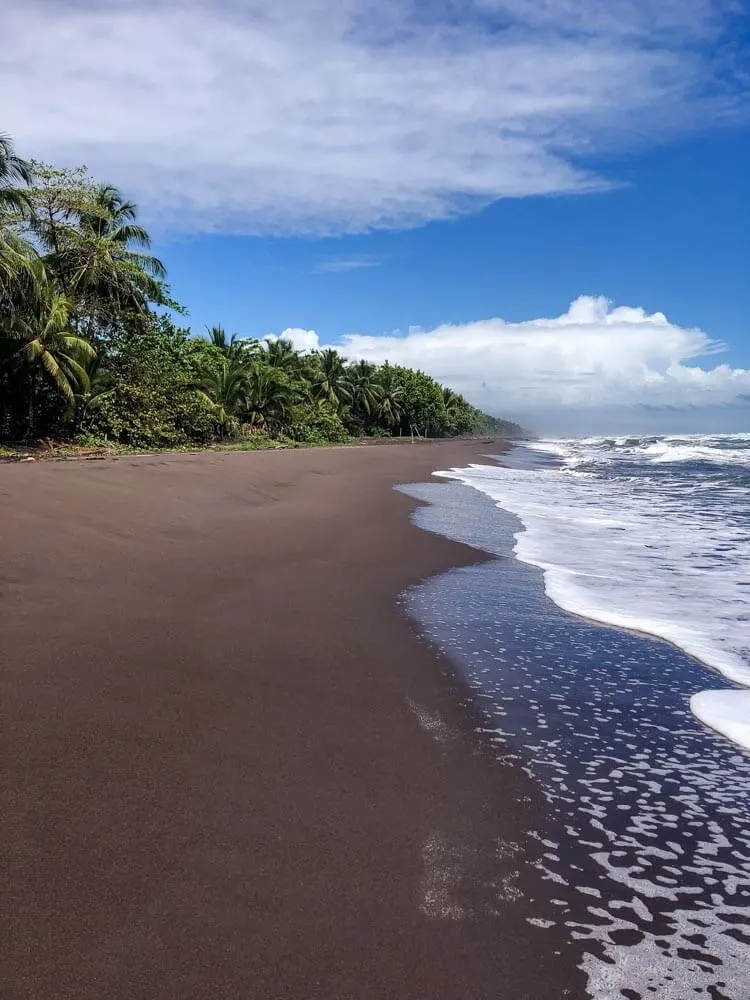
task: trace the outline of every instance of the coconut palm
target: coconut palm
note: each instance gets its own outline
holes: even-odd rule
[[[146,229],[135,222],[138,210],[134,202],[125,199],[121,191],[113,185],[101,184],[94,187],[90,197],[83,205],[79,213],[79,220],[82,229],[102,237],[115,236],[121,242],[145,248],[150,247],[150,237]]]
[[[237,425],[240,415],[244,411],[248,384],[248,374],[240,364],[225,357],[217,371],[207,373],[201,383],[199,389],[200,395],[210,405],[219,428],[222,434],[230,432]]]
[[[405,394],[404,387],[395,379],[392,367],[387,362],[378,370],[379,397],[377,403],[377,418],[387,427],[392,428],[400,424],[404,415],[405,405]]]
[[[87,375],[87,383],[79,387],[75,394],[72,410],[69,415],[72,419],[72,432],[76,434],[85,416],[99,406],[107,399],[112,397],[115,391],[114,380],[110,372],[104,367],[102,354],[83,359],[82,365]]]
[[[236,334],[232,334],[229,339],[223,326],[206,327],[210,343],[220,351],[229,360],[236,363],[247,361],[256,356],[261,348],[257,340],[241,338]]]
[[[33,172],[30,164],[17,155],[12,140],[7,135],[0,133],[0,211],[9,210],[16,212],[24,212],[28,206],[28,197],[23,188],[32,182]]]
[[[471,432],[477,425],[477,412],[470,406],[462,395],[447,387],[442,387],[442,394],[446,417],[445,429],[450,434],[463,434]]]
[[[259,363],[252,367],[248,376],[244,411],[248,422],[264,428],[274,435],[280,431],[289,418],[291,409],[300,399],[300,387],[296,386],[285,372],[277,367]]]
[[[311,374],[311,388],[314,398],[326,401],[338,410],[352,399],[352,386],[346,369],[344,360],[335,349],[329,348],[316,354]]]
[[[378,403],[378,418],[384,423],[386,427],[392,428],[399,425],[403,419],[404,411],[404,392],[402,387],[395,386],[390,389],[383,389]]]
[[[35,410],[37,382],[41,375],[73,408],[76,393],[86,393],[89,388],[89,377],[84,364],[96,354],[89,342],[75,333],[70,324],[71,310],[69,301],[59,294],[50,292],[40,311],[27,317],[19,317],[4,338],[9,349],[10,360],[28,371],[28,433],[33,435],[35,424]]]
[[[264,361],[267,366],[290,372],[299,370],[301,360],[292,343],[289,339],[281,337],[276,340],[265,340],[265,356]]]
[[[16,315],[38,309],[46,283],[46,274],[41,261],[32,246],[20,235],[8,226],[4,226],[0,212],[0,325],[11,323]]]
[[[22,188],[32,182],[32,167],[17,155],[12,142],[8,136],[0,133],[0,318],[14,314],[32,300],[36,301],[39,284],[43,277],[42,271],[38,266],[38,259],[31,246],[16,230],[14,224],[29,211],[28,193]]]
[[[351,400],[353,408],[358,409],[364,414],[368,421],[376,414],[379,400],[382,394],[382,390],[376,379],[377,369],[372,363],[363,360],[349,366],[348,371],[349,382],[351,386]]]
[[[224,354],[229,356],[237,341],[237,335],[234,333],[228,341],[225,329],[220,325],[216,325],[211,327],[206,327],[210,343]]]
[[[44,260],[48,271],[55,276],[64,292],[76,301],[77,310],[89,316],[89,333],[96,321],[105,321],[115,313],[144,313],[149,303],[166,304],[163,280],[167,272],[159,259],[146,252],[150,246],[150,238],[146,230],[135,222],[137,211],[135,204],[125,200],[121,192],[111,185],[98,185],[85,196],[78,193],[78,205],[72,201],[63,221],[49,226],[43,218],[35,226],[36,235],[45,251]]]
[[[455,417],[456,413],[460,410],[463,403],[462,397],[451,388],[444,386],[442,390],[443,401],[448,419]]]

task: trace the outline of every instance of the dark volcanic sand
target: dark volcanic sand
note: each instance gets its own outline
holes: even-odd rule
[[[0,466],[0,996],[5,1000],[229,1000],[375,998],[442,1000],[550,1000],[583,995],[573,955],[553,956],[553,939],[525,923],[534,908],[518,895],[517,861],[500,841],[521,842],[539,817],[524,775],[480,753],[436,652],[417,639],[394,603],[404,586],[448,567],[474,561],[478,554],[409,524],[410,499],[389,489],[393,483],[426,480],[431,470],[471,462],[477,443],[438,444]]]

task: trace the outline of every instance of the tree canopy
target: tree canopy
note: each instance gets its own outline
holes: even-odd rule
[[[345,442],[352,436],[446,436],[520,430],[482,414],[461,395],[422,372],[395,365],[346,360],[334,348],[300,353],[288,339],[229,334],[218,324],[199,337],[175,318],[185,312],[172,299],[163,263],[152,255],[150,235],[138,220],[138,207],[113,185],[96,182],[84,169],[60,169],[20,158],[9,138],[0,134],[0,439],[15,441],[44,437],[100,439],[140,447],[164,447],[250,437],[301,443]]]

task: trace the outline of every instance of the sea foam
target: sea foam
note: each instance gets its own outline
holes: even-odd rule
[[[690,701],[691,710],[696,717],[709,726],[740,745],[750,749],[750,691],[722,690],[706,690],[693,695]]]
[[[562,609],[600,622],[657,636],[677,645],[737,685],[750,688],[750,526],[747,515],[750,487],[739,472],[750,463],[749,436],[741,435],[723,438],[602,439],[538,442],[530,449],[548,459],[541,468],[513,468],[479,465],[437,473],[474,487],[519,517],[525,529],[516,535],[515,553],[520,560],[543,569],[547,594]],[[750,750],[750,693],[728,690],[696,693],[691,704],[696,717],[713,729]],[[721,475],[729,467],[736,473]]]

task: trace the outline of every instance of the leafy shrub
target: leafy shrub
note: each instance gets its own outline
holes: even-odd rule
[[[349,435],[339,415],[327,405],[306,405],[298,408],[285,434],[295,442],[320,445],[329,444],[346,443],[349,439]]]
[[[111,390],[96,405],[87,411],[81,431],[138,447],[164,447],[185,445],[191,442],[204,443],[213,439],[216,431],[216,420],[209,402],[193,389],[192,374],[185,362],[187,331],[177,330],[167,318],[151,316],[143,327],[123,333],[113,341],[107,366],[112,382]]]

